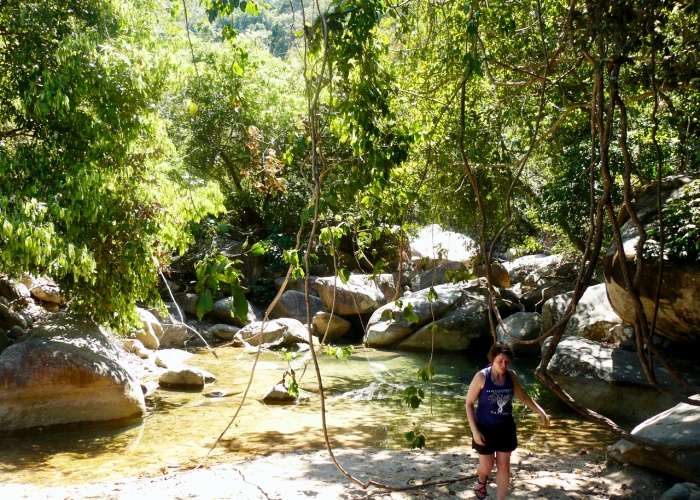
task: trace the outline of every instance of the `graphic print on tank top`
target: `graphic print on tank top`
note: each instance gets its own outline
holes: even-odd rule
[[[498,425],[507,421],[512,420],[512,403],[514,396],[514,386],[509,372],[506,372],[505,383],[501,386],[496,385],[491,379],[490,367],[483,370],[486,377],[485,383],[479,395],[476,410],[476,422],[488,426]]]

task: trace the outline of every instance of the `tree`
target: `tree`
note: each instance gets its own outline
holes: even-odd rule
[[[27,272],[50,275],[61,284],[75,309],[92,315],[96,320],[121,327],[135,319],[134,301],[157,302],[156,285],[173,249],[183,250],[192,238],[184,229],[189,223],[222,209],[222,196],[214,185],[183,176],[177,169],[175,151],[155,110],[172,63],[153,33],[157,33],[156,5],[146,1],[135,4],[108,1],[58,0],[22,2],[12,0],[0,3],[0,41],[3,47],[0,69],[0,267],[8,274]]]

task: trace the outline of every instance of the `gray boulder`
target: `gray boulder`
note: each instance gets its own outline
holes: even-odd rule
[[[620,342],[631,339],[627,337],[629,330],[618,328],[622,321],[612,308],[607,297],[605,284],[599,284],[587,288],[577,306],[576,310],[568,322],[564,335],[571,336],[578,336],[601,342]],[[548,330],[561,319],[573,296],[573,292],[569,292],[547,300],[542,309],[543,326],[544,332]]]
[[[700,451],[677,451],[666,449],[655,449],[637,445],[623,439],[608,448],[608,455],[615,459],[666,473],[696,483],[700,483]],[[632,435],[655,441],[663,445],[677,446],[700,445],[700,406],[691,405],[686,403],[681,403],[658,415],[654,416],[635,427],[632,431]],[[700,402],[700,396],[696,395],[691,398]],[[696,484],[696,493],[700,494]]]
[[[290,290],[285,290],[282,294],[272,310],[272,317],[277,318],[293,318],[303,323],[307,323],[306,295],[300,291]],[[311,319],[319,312],[324,311],[324,306],[320,298],[309,294],[309,301],[311,312]]]
[[[187,389],[202,389],[206,383],[213,383],[217,378],[212,374],[202,369],[182,364],[175,364],[168,367],[159,377],[159,385],[166,388]]]
[[[258,321],[263,318],[257,308],[248,301],[248,311],[246,317],[242,318],[235,314],[232,297],[228,297],[215,302],[210,313],[210,316],[221,322],[234,325],[235,326],[242,327],[256,321]]]
[[[231,341],[241,328],[232,325],[222,324],[216,324],[208,329],[208,334],[220,340],[227,341]]]
[[[442,229],[439,225],[435,224],[424,227],[414,238],[409,241],[411,252],[411,262],[420,270],[430,269],[435,266],[447,262],[460,262],[468,268],[473,267],[478,257],[478,247],[474,241],[465,235]]]
[[[161,325],[163,333],[160,342],[160,348],[183,348],[192,337],[189,332],[186,325],[182,323],[166,323]]]
[[[437,285],[445,284],[451,282],[448,278],[450,272],[463,273],[467,273],[467,267],[461,262],[447,262],[438,265],[428,270],[418,273],[410,279],[410,289],[415,292]]]
[[[325,309],[339,315],[350,315],[372,313],[392,299],[396,295],[397,278],[390,274],[379,275],[374,278],[363,274],[352,274],[346,284],[336,277],[321,277],[316,280],[316,287]]]
[[[416,331],[397,344],[392,348],[410,350],[464,351],[468,350],[474,340],[490,336],[490,327],[487,315],[488,309],[488,302],[485,297],[472,293],[467,293],[467,296],[462,298],[459,305],[449,310],[437,320],[426,325]]]
[[[675,402],[671,396],[661,393],[647,381],[635,352],[610,347],[587,339],[576,337],[563,337],[547,367],[552,378],[578,402],[610,418],[631,423],[637,423],[665,410],[673,406]],[[657,379],[663,387],[677,387],[678,383],[672,377],[658,362],[655,370]],[[550,343],[552,338],[547,338],[543,344],[543,353]]]
[[[299,396],[295,397],[289,394],[288,388],[282,381],[271,388],[263,397],[263,402],[267,404],[290,404],[309,400],[309,395],[301,391],[299,392]]]
[[[536,339],[543,333],[543,320],[540,314],[533,312],[516,312],[516,313],[504,319],[503,324],[512,337],[518,340],[529,341]],[[539,354],[541,349],[540,343],[536,343],[528,345],[518,343],[506,334],[502,326],[498,325],[496,332],[500,342],[506,342],[512,346],[513,350],[516,354],[527,355]]]
[[[678,483],[661,495],[658,500],[700,500],[700,484],[685,482],[687,483]]]
[[[0,430],[9,431],[81,422],[121,422],[141,418],[145,411],[144,397],[138,380],[122,363],[119,352],[97,325],[85,318],[76,316],[65,316],[52,319],[33,329],[26,339],[7,348],[0,356]]]
[[[296,279],[290,277],[284,290],[292,290],[300,292],[305,293],[305,285],[306,279],[304,278]],[[318,294],[315,283],[319,276],[310,276],[310,294],[318,297]],[[275,288],[279,291],[284,283],[286,278],[281,277],[274,280],[274,284]]]
[[[431,301],[428,297],[430,289],[423,290],[403,299],[399,302],[392,302],[376,310],[372,315],[367,325],[364,341],[365,344],[371,347],[385,347],[397,344],[424,325],[440,317],[448,310],[455,306],[458,301],[464,297],[465,293],[463,286],[459,285],[446,284],[433,287],[438,297]],[[410,319],[404,313],[411,307],[416,318]]]
[[[512,283],[522,283],[528,286],[539,286],[536,282],[544,277],[553,276],[558,268],[564,263],[564,257],[561,255],[555,255],[533,254],[514,259],[503,264],[504,268],[508,271]]]
[[[495,261],[491,263],[492,285],[503,288],[510,288],[511,284],[511,278],[508,270],[504,264]],[[486,270],[485,265],[477,266],[473,271],[474,275],[479,278],[486,277]]]
[[[281,318],[268,321],[264,325],[264,330],[262,321],[257,321],[245,326],[235,335],[249,345],[256,346],[261,343],[267,348],[284,347],[298,343],[308,343],[308,330],[302,323],[297,320],[290,318]]]

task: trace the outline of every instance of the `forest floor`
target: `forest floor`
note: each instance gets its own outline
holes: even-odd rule
[[[474,498],[474,468],[477,461],[475,451],[465,448],[446,451],[370,450],[366,449],[336,450],[335,456],[342,467],[364,484],[371,480],[396,488],[416,487],[399,492],[373,486],[365,488],[343,477],[331,460],[327,451],[299,451],[244,458],[223,455],[208,461],[203,468],[185,467],[161,471],[156,475],[147,475],[110,482],[43,488],[22,484],[0,484],[0,498],[27,499],[186,499],[235,499],[246,500],[269,499],[344,499],[369,498],[381,500]],[[634,466],[606,463],[604,451],[582,449],[575,452],[544,451],[538,454],[516,450],[512,457],[512,481],[508,499],[656,499],[677,481]],[[489,484],[489,498],[496,498],[493,474]]]

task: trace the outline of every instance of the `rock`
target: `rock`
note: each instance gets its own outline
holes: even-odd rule
[[[216,324],[209,328],[208,333],[212,335],[216,338],[220,340],[227,341],[231,341],[241,328],[232,325],[222,324]]]
[[[248,311],[246,317],[242,318],[235,314],[232,296],[215,302],[209,315],[219,321],[236,326],[241,327],[260,320],[262,317],[257,308],[248,301]]]
[[[622,322],[618,315],[614,312],[608,301],[605,284],[599,284],[587,288],[580,300],[574,313],[568,323],[564,335],[569,336],[578,336],[601,342],[621,342],[630,338],[623,336],[630,331],[616,328]],[[543,328],[546,332],[562,318],[567,307],[573,297],[573,292],[568,292],[548,300],[542,308]]]
[[[31,295],[28,288],[22,283],[16,283],[15,281],[5,277],[0,277],[0,295],[12,302],[15,302],[23,304],[28,304],[31,300]]]
[[[297,397],[290,395],[287,387],[282,381],[271,388],[263,398],[263,402],[267,404],[286,404],[300,402],[309,400],[309,396],[301,391],[299,392],[299,396]]]
[[[285,290],[282,294],[272,310],[272,316],[275,318],[293,318],[303,323],[307,323],[306,295],[301,292],[293,290]],[[324,306],[320,298],[315,296],[310,295],[309,300],[311,312],[311,319],[317,313],[324,310]]]
[[[474,241],[462,234],[444,230],[438,225],[434,224],[425,227],[410,241],[411,255],[411,260],[418,269],[429,269],[441,263],[449,261],[462,263],[468,268],[472,268],[478,256],[478,248]]]
[[[700,500],[700,485],[686,482],[687,483],[678,483],[661,495],[658,500]]]
[[[232,260],[236,260],[241,262],[235,266],[242,272],[243,278],[243,285],[249,288],[256,284],[258,280],[262,277],[265,270],[262,256],[249,252],[245,251],[244,246],[247,241],[239,241],[222,239],[220,242],[220,248],[219,253]]]
[[[510,288],[511,284],[511,278],[508,270],[505,265],[495,261],[491,263],[492,285],[503,288]],[[486,277],[486,270],[484,264],[474,269],[473,274],[477,277]]]
[[[305,293],[305,285],[306,279],[304,278],[297,279],[289,278],[285,290],[292,290],[300,292]],[[318,297],[318,293],[316,289],[316,280],[319,276],[310,276],[310,294]],[[280,290],[285,281],[285,277],[281,277],[274,280],[274,285],[276,290]]]
[[[504,319],[503,324],[513,338],[524,341],[529,341],[537,339],[543,332],[543,320],[540,314],[533,312],[516,312],[516,313]],[[516,355],[526,355],[539,354],[541,349],[540,343],[536,343],[528,345],[518,343],[508,336],[504,331],[500,324],[496,330],[499,342],[506,342],[511,345]]]
[[[488,309],[488,300],[482,296],[472,293],[461,305],[447,311],[443,316],[419,329],[391,347],[397,349],[414,350],[467,351],[474,341],[489,336],[490,327],[487,315]]]
[[[397,344],[434,318],[442,316],[447,310],[455,306],[458,301],[463,298],[465,293],[462,285],[445,284],[434,287],[438,297],[432,301],[428,300],[429,289],[423,290],[397,302],[392,302],[376,310],[372,315],[367,325],[364,342],[368,347],[385,347]],[[405,313],[410,306],[417,319],[407,319]]]
[[[546,281],[541,285],[534,289],[526,292],[521,296],[521,302],[525,307],[526,311],[533,312],[542,312],[543,306],[547,301],[553,297],[572,291],[575,287],[575,283],[569,280],[557,280],[553,281]]]
[[[65,300],[57,284],[47,277],[41,277],[35,278],[29,274],[25,274],[22,279],[23,284],[27,287],[32,295],[41,301],[58,304],[63,304]]]
[[[27,329],[29,325],[27,319],[20,312],[15,310],[13,306],[8,304],[4,298],[0,296],[0,327],[6,329],[10,329],[15,326],[17,326],[23,329]]]
[[[197,294],[191,293],[180,293],[175,295],[175,300],[180,309],[186,313],[196,317],[197,314],[197,301],[199,297]]]
[[[13,326],[7,333],[7,334],[10,339],[17,340],[23,337],[26,333],[25,329],[24,329],[19,326]]]
[[[5,349],[11,345],[11,342],[6,332],[1,328],[0,329],[0,353],[2,353]]]
[[[157,352],[156,355],[155,364],[160,367],[167,369],[182,365],[185,361],[193,356],[193,354],[179,349],[164,349]]]
[[[649,448],[631,443],[623,439],[608,448],[608,453],[612,458],[666,473],[696,483],[700,483],[700,451],[679,451]],[[681,403],[658,415],[654,416],[635,427],[632,431],[632,435],[652,440],[664,445],[679,446],[700,445],[700,406],[691,405],[686,403]],[[696,395],[691,398],[700,402],[700,396]]]
[[[343,283],[338,277],[321,277],[316,280],[316,285],[319,295],[326,310],[341,315],[350,315],[372,313],[392,299],[396,293],[397,278],[390,274],[377,275],[373,280],[369,275],[350,275],[348,283]]]
[[[126,352],[129,352],[135,354],[142,359],[147,359],[151,356],[151,351],[144,346],[139,340],[135,339],[123,339],[121,342],[122,346]]]
[[[121,422],[141,418],[145,411],[144,397],[138,380],[122,363],[117,350],[97,325],[85,318],[76,316],[64,316],[52,319],[33,329],[26,339],[7,348],[0,356],[0,430],[4,432],[63,424],[86,422]]]
[[[314,315],[312,322],[315,327],[315,335],[321,339],[325,336],[326,338],[326,342],[332,342],[337,340],[350,330],[351,326],[350,322],[334,314],[324,311],[320,311]]]
[[[277,347],[283,347],[297,343],[308,343],[308,332],[306,327],[299,321],[291,318],[281,318],[268,321],[264,326],[264,331],[262,321],[255,322],[245,326],[238,332],[237,336],[247,343],[253,346],[257,346],[261,341],[261,336],[263,345],[268,348]]]
[[[700,262],[686,262],[666,255],[663,266],[663,279],[660,290],[658,315],[655,327],[656,333],[673,341],[699,343],[700,339]],[[621,268],[621,259],[616,243],[613,242],[604,257],[604,270],[607,289],[613,309],[628,324],[635,324],[635,312],[631,296],[626,290]],[[658,262],[645,258],[638,288],[649,326],[651,325],[655,306],[654,299],[657,287],[659,271]],[[658,225],[656,202],[656,186],[652,185],[634,197],[633,203],[640,221],[646,231]],[[619,220],[623,242],[624,257],[631,276],[636,274],[636,247],[639,237],[637,228],[629,218],[627,212],[622,211]],[[664,179],[661,196],[662,202],[683,197],[683,188],[692,182],[700,179],[700,171],[692,174],[683,174]]]
[[[192,337],[190,334],[186,325],[182,323],[176,324],[163,324],[162,329],[163,333],[160,342],[160,348],[183,348]]]
[[[410,281],[410,289],[415,292],[428,288],[432,286],[444,284],[452,282],[448,277],[450,273],[461,273],[468,274],[467,267],[461,262],[446,262],[438,265],[429,270],[424,271],[415,275]]]
[[[135,331],[134,338],[138,340],[147,348],[153,350],[158,350],[160,346],[160,340],[163,336],[163,327],[155,316],[150,312],[144,309],[138,308],[137,309],[143,329]]]
[[[213,383],[217,378],[212,374],[199,368],[182,364],[169,367],[159,378],[159,386],[167,388],[190,389],[202,389],[206,383]]]
[[[512,283],[521,283],[525,284],[526,278],[530,286],[539,286],[535,283],[543,276],[551,276],[555,274],[556,269],[560,267],[564,262],[564,257],[561,255],[555,255],[533,254],[514,259],[503,264],[504,268],[508,271]]]
[[[560,342],[547,368],[552,378],[578,402],[610,418],[626,422],[637,423],[673,406],[676,401],[670,396],[659,392],[647,381],[635,352],[628,351],[603,345],[587,339],[576,337],[564,337]],[[678,387],[678,383],[658,362],[655,366],[656,377],[662,387]],[[547,338],[543,345],[543,353],[550,343],[552,338]]]

